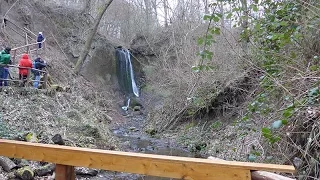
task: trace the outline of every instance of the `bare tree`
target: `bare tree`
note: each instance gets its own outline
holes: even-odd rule
[[[243,12],[243,16],[244,16],[241,23],[241,27],[243,31],[245,34],[244,38],[242,40],[242,48],[245,56],[248,52],[248,48],[247,45],[248,39],[247,37],[248,33],[247,35],[248,21],[248,7],[247,0],[241,0],[241,4]]]
[[[151,0],[152,8],[153,8],[156,20],[158,21],[158,11],[157,0]]]
[[[218,1],[218,4],[221,16],[222,16],[221,19],[221,27],[224,28],[225,26],[225,21],[224,16],[225,18],[224,13],[224,9],[223,2],[222,1]]]
[[[146,29],[148,33],[150,32],[150,28],[152,21],[151,5],[150,0],[144,0],[145,5],[146,19],[146,25],[147,29]]]
[[[209,14],[209,9],[207,8],[209,8],[208,4],[208,0],[203,0],[205,12],[205,14]]]
[[[84,6],[82,11],[83,13],[84,15],[84,13],[89,14],[90,14],[91,10],[91,1],[93,0],[86,0],[86,2]]]
[[[168,27],[168,4],[167,0],[163,0],[164,14],[165,27]]]
[[[90,31],[87,38],[85,45],[75,66],[75,68],[74,70],[76,74],[80,74],[79,73],[84,62],[88,54],[91,47],[91,46],[94,36],[96,33],[101,20],[108,7],[109,7],[113,0],[108,0],[102,7],[101,11],[99,12],[97,16],[94,24],[93,27],[90,28]]]

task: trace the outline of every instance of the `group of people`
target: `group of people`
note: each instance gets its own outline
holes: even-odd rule
[[[41,70],[47,66],[46,62],[39,56],[35,59],[36,60],[31,61],[28,54],[26,52],[25,55],[24,53],[19,61],[19,78],[21,81],[21,86],[24,86],[28,76],[28,70],[30,69],[34,76],[34,81],[33,86],[38,89],[40,80]],[[9,66],[11,64],[12,64],[10,53],[11,49],[10,47],[6,47],[0,54],[0,87],[3,86],[8,86]]]
[[[34,76],[34,81],[33,86],[38,89],[40,80],[41,70],[47,66],[46,62],[39,56],[35,59],[36,60],[31,61],[28,54],[26,52],[25,55],[24,53],[19,61],[19,78],[21,81],[21,86],[24,86],[28,76],[28,69],[30,69]],[[10,74],[9,69],[9,65],[12,64],[11,57],[10,53],[11,49],[10,47],[6,47],[3,51],[0,52],[0,87],[3,86],[8,86],[8,78]],[[42,44],[45,38],[44,37],[42,32],[39,32],[38,36],[37,37],[38,48],[40,49],[42,48]]]

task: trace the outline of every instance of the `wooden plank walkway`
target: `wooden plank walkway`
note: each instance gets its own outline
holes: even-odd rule
[[[251,180],[251,170],[258,170],[276,172],[283,172],[292,173],[296,171],[293,166],[286,165],[266,164],[229,161],[215,161],[207,159],[203,159],[182,157],[157,155],[137,153],[103,150],[83,148],[44,144],[5,140],[0,140],[0,155],[12,158],[18,158],[36,161],[49,162],[69,166],[76,166],[92,168],[115,171],[132,173],[171,178],[198,180]],[[73,172],[69,168],[64,166],[60,167],[58,165],[59,172]],[[70,179],[74,179],[74,175],[67,178],[61,178],[61,180]],[[67,175],[60,174],[59,177],[66,177]]]

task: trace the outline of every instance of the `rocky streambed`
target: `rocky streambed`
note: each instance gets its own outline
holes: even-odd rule
[[[153,136],[143,130],[146,119],[143,114],[135,115],[131,113],[133,115],[125,115],[124,122],[111,126],[110,130],[117,140],[121,151],[165,155],[174,156],[195,157],[195,154],[189,152],[184,148],[179,147],[173,139],[169,138],[162,138]],[[0,179],[21,179],[26,180],[33,179],[40,180],[52,179],[56,178],[54,172],[55,166],[54,164],[16,159],[11,159],[3,157],[4,159],[0,158]],[[104,180],[108,179],[123,180],[155,180],[170,179],[168,178],[154,177],[135,174],[108,171],[76,167],[76,171],[77,179],[82,180]],[[68,146],[68,140],[63,140],[61,136],[55,136],[50,139],[56,144],[61,144],[66,143]],[[31,141],[38,138],[33,134],[27,134],[21,139],[16,140],[26,140]],[[1,161],[8,161],[4,164],[10,165],[7,168]]]

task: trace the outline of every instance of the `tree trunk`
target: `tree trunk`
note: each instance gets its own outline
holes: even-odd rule
[[[248,39],[249,41],[248,36],[248,7],[247,0],[241,0],[241,4],[243,12],[243,16],[244,16],[242,19],[241,26],[244,34],[244,38],[242,40],[242,44],[241,44],[244,55],[244,56],[248,55]]]
[[[152,7],[153,9],[155,14],[156,22],[158,22],[158,13],[157,0],[153,0],[151,1]]]
[[[89,14],[91,10],[91,0],[86,0],[85,6],[83,8],[82,13],[84,14],[85,13]]]
[[[90,50],[91,46],[94,36],[95,35],[101,20],[104,14],[109,6],[112,2],[114,0],[109,0],[101,7],[103,7],[101,11],[99,12],[92,28],[90,28],[90,32],[89,33],[84,47],[82,53],[81,53],[79,58],[75,66],[74,72],[78,75],[85,60]]]
[[[164,11],[164,15],[165,27],[168,27],[168,4],[167,0],[163,0]]]
[[[150,0],[144,0],[145,5],[146,19],[146,27],[147,25],[146,30],[147,31],[145,32],[150,33],[152,20],[152,16],[151,9]]]
[[[208,0],[203,0],[205,10],[205,14],[209,14],[209,11]]]
[[[223,2],[222,1],[217,3],[219,3],[220,14],[222,15],[221,20],[221,28],[224,28],[225,26],[224,11]]]

